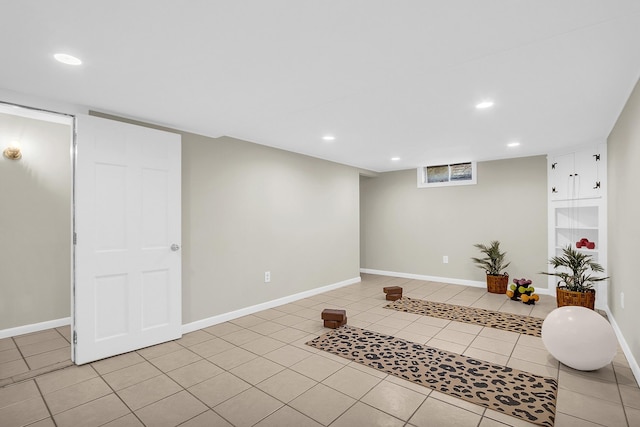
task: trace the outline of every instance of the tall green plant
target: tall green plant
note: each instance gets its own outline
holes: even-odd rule
[[[563,248],[563,256],[555,256],[548,261],[554,269],[563,268],[569,271],[556,270],[554,273],[542,272],[544,274],[559,277],[560,279],[556,286],[565,286],[569,291],[583,292],[592,288],[594,283],[608,279],[608,277],[597,277],[592,275],[592,272],[604,272],[604,268],[599,264],[593,260],[591,255],[583,253],[573,249],[571,245]]]
[[[471,258],[479,268],[485,270],[488,275],[501,275],[501,272],[511,264],[505,260],[506,252],[500,252],[500,247],[499,249],[500,242],[494,239],[488,246],[483,244],[473,244],[477,248],[486,256],[482,258],[471,257]]]

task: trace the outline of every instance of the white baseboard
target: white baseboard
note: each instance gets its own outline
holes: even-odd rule
[[[357,277],[351,279],[302,292],[262,303],[236,310],[182,325],[182,333],[184,334],[238,318],[264,310],[272,308],[299,300],[356,283],[361,281],[361,277]]]
[[[0,330],[0,339],[5,338],[21,335],[29,333],[37,332],[58,327],[66,326],[71,324],[71,318],[67,317],[33,324],[25,325],[17,327]]]
[[[485,281],[477,281],[465,279],[450,278],[444,277],[432,276],[409,273],[395,272],[371,269],[361,268],[359,272],[363,273],[387,276],[421,280],[438,282],[484,288],[487,286]],[[540,288],[536,287],[536,293],[544,295],[550,295],[555,296],[555,291],[544,288]]]
[[[630,348],[623,335],[608,305],[602,309],[607,313],[609,321],[613,328],[619,342],[621,346],[638,385],[640,386],[640,367],[637,361],[633,355]]]
[[[359,270],[362,273],[396,277],[412,279],[438,282],[477,287],[486,287],[486,282],[463,279],[449,278],[408,273],[396,272],[372,269],[362,268]]]

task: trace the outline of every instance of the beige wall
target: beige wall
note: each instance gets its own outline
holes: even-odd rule
[[[183,134],[183,306],[183,322],[187,323],[319,287],[359,277],[359,208],[358,204],[359,176],[356,169],[334,163],[229,138],[213,139],[190,134]],[[264,271],[271,271],[271,283],[264,283]]]
[[[57,319],[70,317],[70,271],[71,173],[70,152],[71,130],[70,126],[0,113],[0,152],[13,140],[20,141],[24,157],[18,161],[11,161],[0,155],[0,330]]]
[[[609,294],[609,307],[636,360],[640,360],[640,311],[638,307],[640,303],[640,282],[636,273],[636,266],[640,247],[638,243],[640,236],[640,170],[637,163],[640,158],[640,83],[635,88],[608,138],[608,273],[610,277]],[[620,293],[625,294],[625,308],[620,305]]]
[[[381,174],[374,178],[361,178],[361,267],[371,269],[474,281],[484,281],[485,274],[473,264],[469,257],[480,255],[472,245],[498,239],[512,264],[508,271],[512,277],[530,277],[538,288],[547,288],[547,279],[537,273],[546,269],[547,251],[547,203],[546,188],[547,176],[545,156],[531,157],[478,163],[478,185],[426,188],[417,188],[416,169]],[[449,264],[442,263],[443,254],[449,257]]]

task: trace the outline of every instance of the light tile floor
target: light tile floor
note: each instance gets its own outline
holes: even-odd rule
[[[300,427],[309,426],[469,426],[480,427],[529,426],[526,422],[440,393],[309,347],[304,343],[324,332],[319,313],[327,307],[346,309],[350,324],[528,371],[557,378],[559,382],[556,426],[640,426],[640,390],[621,351],[609,366],[593,372],[579,372],[561,365],[546,352],[540,338],[384,309],[383,286],[402,286],[406,296],[543,317],[555,307],[554,298],[544,296],[536,306],[528,306],[476,288],[363,274],[361,283],[346,287],[187,334],[181,339],[82,366],[71,366],[0,388],[0,426],[11,426],[248,426]]]
[[[70,357],[70,327],[67,326],[8,338],[0,339],[0,387],[15,382],[19,382],[64,367],[72,365]]]

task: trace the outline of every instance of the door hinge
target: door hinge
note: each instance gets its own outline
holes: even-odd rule
[[[77,244],[77,234],[75,231],[73,234],[73,243],[74,245]]]
[[[601,158],[600,154],[594,154],[593,157],[595,157],[595,161],[600,161],[601,159]]]
[[[598,181],[594,184],[596,185],[592,188],[595,189],[600,189],[601,185],[601,183],[602,182]]]
[[[73,333],[73,344],[77,344],[77,333],[75,330]]]

